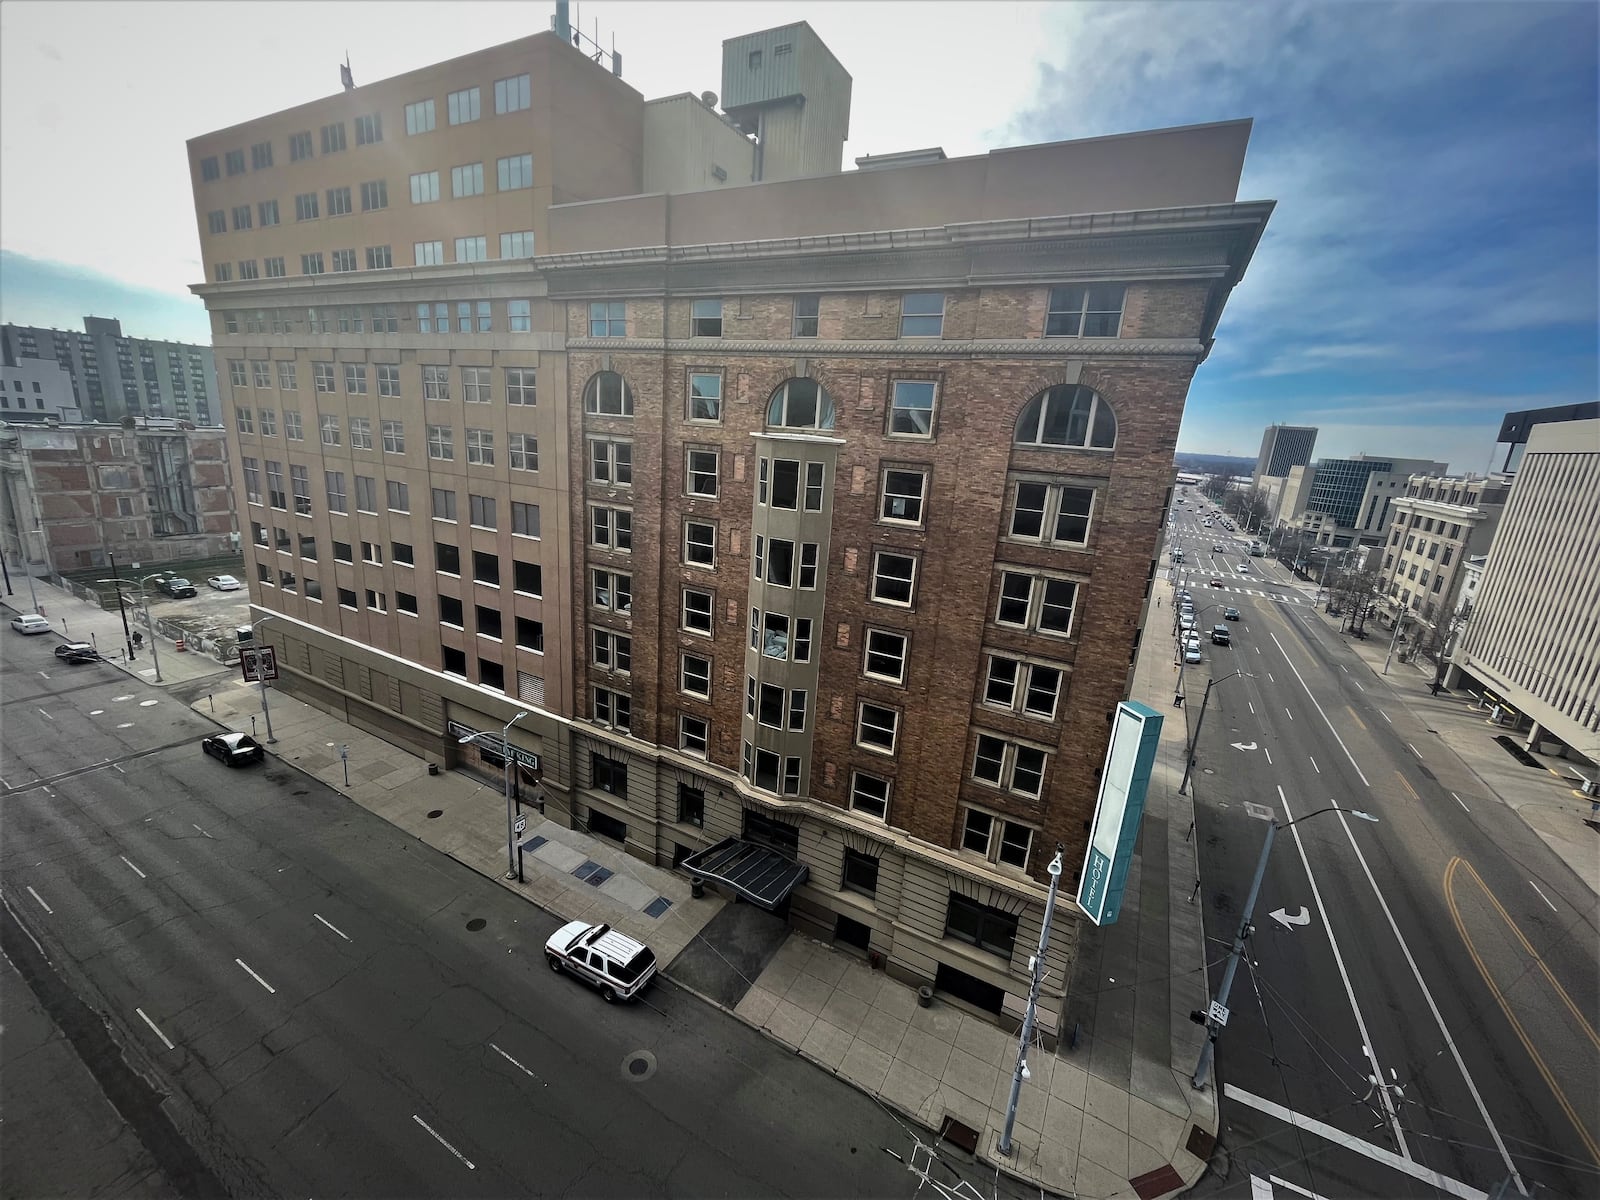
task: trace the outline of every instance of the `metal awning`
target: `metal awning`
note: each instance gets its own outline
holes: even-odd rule
[[[766,846],[731,836],[684,859],[681,866],[692,874],[716,881],[731,888],[744,899],[770,911],[781,905],[795,889],[809,877],[808,867]]]

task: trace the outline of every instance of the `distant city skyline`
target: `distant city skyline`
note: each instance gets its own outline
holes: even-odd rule
[[[1251,269],[1227,304],[1215,353],[1196,373],[1178,449],[1252,458],[1267,424],[1317,425],[1319,458],[1388,453],[1448,460],[1455,472],[1486,470],[1503,412],[1590,400],[1600,389],[1596,293],[1597,12],[1593,4],[931,4],[912,22],[893,4],[640,4],[597,1],[582,14],[624,53],[624,79],[648,97],[717,87],[721,38],[798,19],[810,20],[853,76],[854,106],[846,158],[938,144],[954,157],[1009,146],[1251,116],[1256,121],[1240,197],[1279,202]],[[263,53],[239,58],[191,54],[192,6],[167,3],[57,4],[12,0],[0,9],[0,129],[8,169],[0,182],[0,321],[78,329],[85,314],[117,316],[132,336],[209,342],[204,309],[186,290],[201,278],[184,142],[199,131],[336,92],[338,57],[300,54],[294,30],[316,26],[318,46],[350,46],[358,84],[546,28],[553,5],[455,4],[447,24],[419,42],[399,7],[393,22],[374,24],[370,5],[242,2],[208,9],[208,35],[221,44],[259,43]],[[137,179],[106,220],[105,181]],[[1506,71],[1506,62],[1538,62],[1539,71]],[[127,63],[142,63],[138,88],[127,81]],[[195,113],[192,96],[209,96],[207,113]]]

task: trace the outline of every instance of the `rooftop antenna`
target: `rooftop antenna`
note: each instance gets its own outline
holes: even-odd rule
[[[597,17],[594,21],[594,36],[587,35],[581,29],[581,8],[575,4],[569,5],[568,0],[557,0],[555,13],[551,20],[551,29],[561,38],[583,53],[598,65],[608,66],[613,75],[620,78],[622,74],[622,55],[616,50],[614,32],[611,38],[611,47],[608,51],[599,41],[600,32]]]
[[[344,88],[347,91],[354,90],[355,85],[347,51],[345,61],[340,67],[341,80]]]

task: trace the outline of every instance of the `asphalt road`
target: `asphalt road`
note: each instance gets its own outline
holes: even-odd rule
[[[4,705],[0,763],[5,822],[0,940],[177,1194],[405,1196],[911,1196],[921,1181],[906,1169],[913,1132],[874,1101],[665,981],[634,1007],[614,1007],[545,964],[540,950],[559,922],[279,763],[233,771],[198,753],[207,724],[179,702],[104,665],[57,669],[49,638],[7,635],[0,661]],[[7,1119],[7,1156],[38,1154]]]
[[[1245,671],[1213,688],[1198,746],[1196,812],[1214,991],[1267,833],[1261,805],[1281,823],[1332,805],[1370,811],[1379,824],[1332,812],[1278,834],[1255,911],[1255,933],[1237,978],[1218,1052],[1226,1144],[1238,1169],[1201,1187],[1204,1194],[1251,1195],[1250,1177],[1280,1179],[1321,1196],[1487,1194],[1512,1177],[1511,1190],[1577,1196],[1600,1190],[1600,1042],[1594,1033],[1600,990],[1595,894],[1512,813],[1488,796],[1468,767],[1395,701],[1395,684],[1373,673],[1305,604],[1313,589],[1297,590],[1275,567],[1242,581],[1209,547],[1220,528],[1199,529],[1181,515],[1173,524],[1202,583],[1191,588],[1199,605],[1217,596],[1242,610],[1231,648],[1204,646],[1205,663],[1185,670],[1191,727],[1207,679]],[[1326,1134],[1297,1129],[1291,1113],[1323,1123]],[[1227,590],[1205,587],[1214,571]]]

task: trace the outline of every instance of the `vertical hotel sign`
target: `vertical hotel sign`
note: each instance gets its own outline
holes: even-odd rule
[[[1117,920],[1163,724],[1163,714],[1141,703],[1130,701],[1119,704],[1113,724],[1078,895],[1079,904],[1097,925],[1110,925]]]

